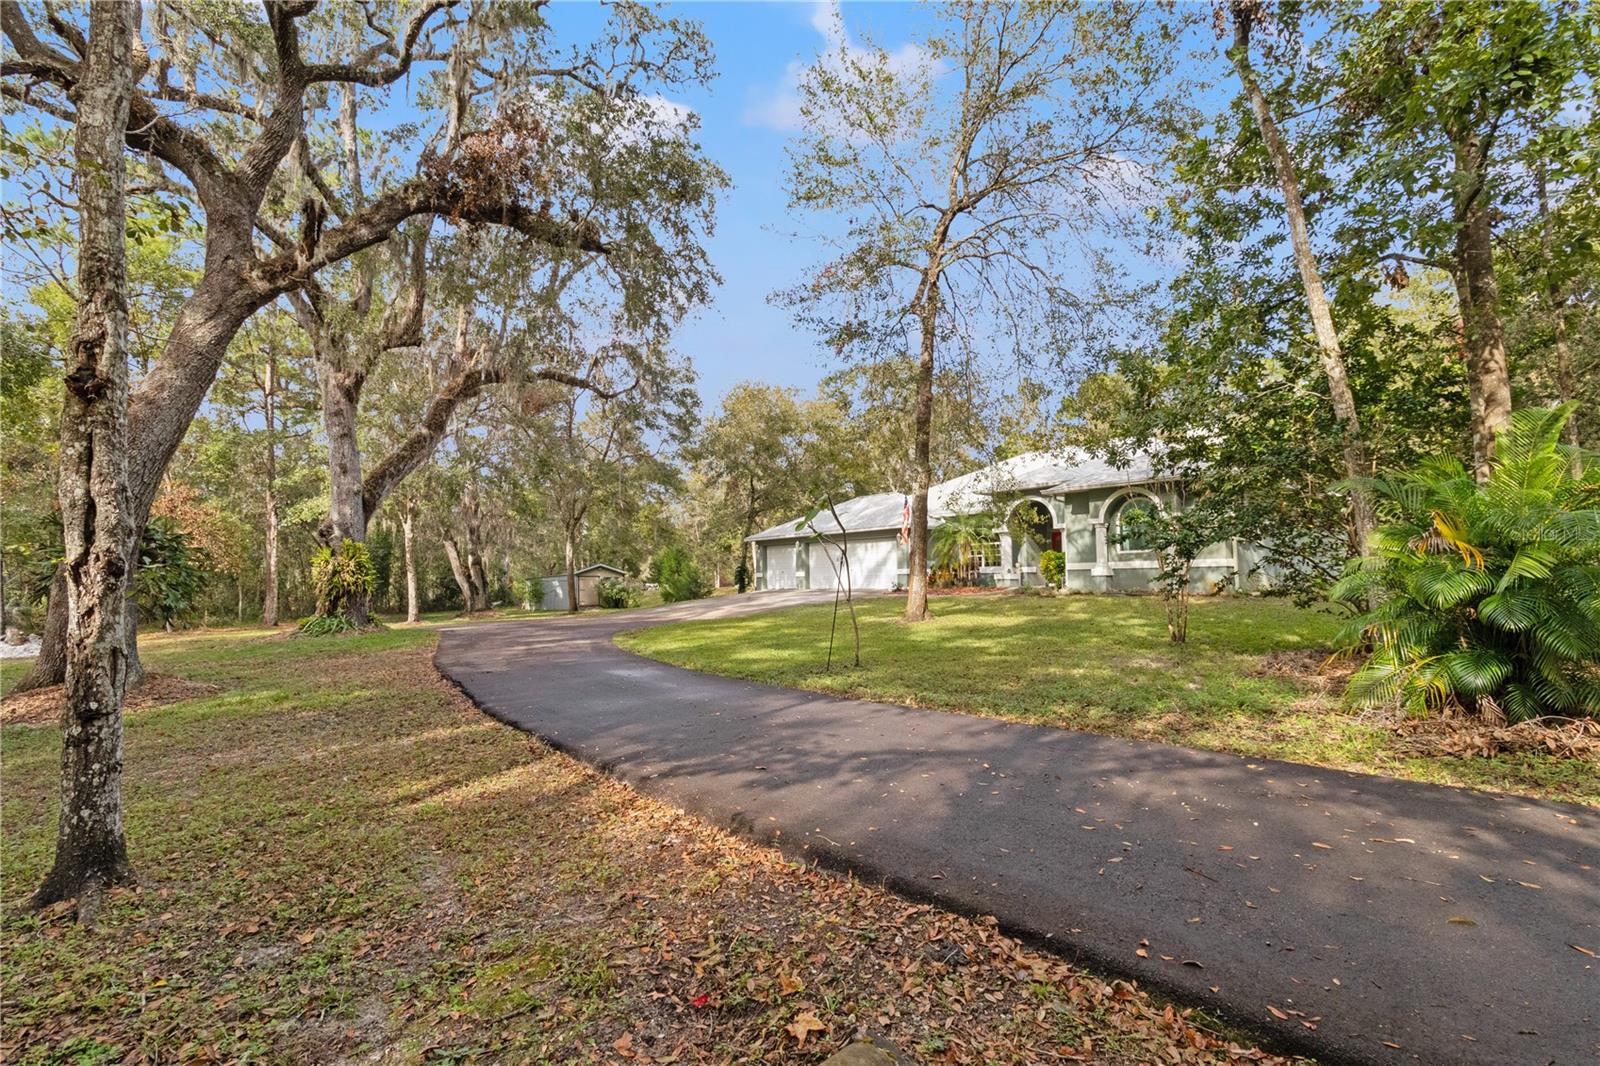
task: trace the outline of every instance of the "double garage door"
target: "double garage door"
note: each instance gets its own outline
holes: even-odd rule
[[[854,589],[888,590],[894,587],[897,580],[898,558],[898,543],[896,537],[849,541],[848,548],[850,581]],[[843,567],[835,568],[841,553],[837,546],[814,542],[809,545],[810,587],[814,589],[831,589],[843,584]]]

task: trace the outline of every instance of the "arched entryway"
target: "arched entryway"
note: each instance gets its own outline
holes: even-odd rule
[[[1061,532],[1053,508],[1043,499],[1029,497],[1016,501],[1007,511],[1004,526],[1006,568],[1018,583],[1026,585],[1038,584],[1042,582],[1039,572],[1040,556],[1044,551],[1060,549]]]

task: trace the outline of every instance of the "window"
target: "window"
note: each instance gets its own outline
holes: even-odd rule
[[[1133,497],[1118,505],[1114,515],[1113,535],[1120,550],[1126,552],[1146,552],[1154,550],[1154,545],[1146,535],[1125,536],[1124,522],[1129,514],[1139,510],[1155,514],[1156,508],[1155,502],[1145,497]]]
[[[1001,552],[1000,543],[998,539],[984,541],[979,545],[980,557],[978,565],[985,567],[992,567],[999,566],[1001,562]]]

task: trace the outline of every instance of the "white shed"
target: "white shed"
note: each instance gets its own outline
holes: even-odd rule
[[[578,588],[578,604],[579,608],[599,606],[598,585],[601,580],[610,577],[626,577],[626,571],[608,564],[596,563],[577,570],[575,574]],[[540,606],[540,610],[568,610],[568,575],[564,573],[541,578],[543,596]]]

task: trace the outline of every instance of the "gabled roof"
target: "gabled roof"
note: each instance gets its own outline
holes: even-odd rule
[[[929,516],[932,524],[953,514],[979,510],[991,496],[1018,493],[1057,495],[1099,488],[1138,484],[1154,478],[1154,461],[1145,453],[1135,453],[1126,467],[1117,467],[1079,448],[1065,447],[1021,454],[929,487]],[[854,498],[835,505],[846,531],[853,533],[899,529],[908,497],[900,492],[887,492]],[[746,538],[750,541],[781,540],[811,536],[810,528],[798,528],[803,516],[797,516]],[[831,514],[823,510],[812,522],[818,530],[829,535],[840,531]]]
[[[596,563],[579,568],[574,572],[574,576],[580,576],[594,571],[601,570],[609,571],[620,576],[627,576],[627,572],[610,564]],[[547,576],[543,580],[563,579],[567,576],[565,572]]]
[[[899,529],[907,497],[897,491],[858,497],[837,503],[835,507],[846,530],[853,533],[871,530]],[[803,516],[797,516],[750,536],[749,541],[776,540],[811,536],[811,529],[803,524]],[[813,523],[820,531],[830,534],[839,532],[839,526],[826,509],[815,515]]]

